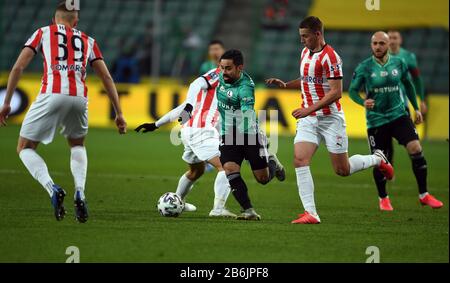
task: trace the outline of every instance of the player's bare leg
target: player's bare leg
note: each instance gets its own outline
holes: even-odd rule
[[[84,145],[85,136],[80,138],[68,138],[67,140],[69,145],[71,149],[71,156],[70,165],[72,174],[74,179],[75,189],[74,198],[75,216],[76,220],[82,223],[86,222],[88,218],[88,211],[87,202],[85,196],[85,187],[87,172],[87,165],[88,163],[86,149]]]
[[[215,196],[213,209],[210,211],[209,216],[212,217],[236,217],[236,215],[228,210],[225,206],[227,200],[231,190],[229,184],[226,174],[224,170],[220,161],[220,158],[217,156],[207,161],[207,163],[212,165],[218,172],[215,180],[214,187]]]
[[[182,199],[184,201],[186,197],[191,190],[196,180],[197,180],[204,174],[205,168],[205,162],[199,162],[201,163],[189,164],[189,170],[184,174],[180,177],[176,192]],[[183,211],[190,212],[196,211],[198,209],[194,205],[185,202],[185,206]]]
[[[17,148],[17,152],[20,158],[25,166],[33,177],[33,178],[37,180],[48,193],[51,199],[52,206],[54,207],[54,212],[55,216],[58,221],[63,219],[65,214],[65,210],[63,205],[65,194],[66,194],[64,190],[55,184],[49,174],[48,169],[44,160],[37,154],[36,150],[39,144],[39,142],[29,140],[23,137],[19,137]]]
[[[421,145],[418,139],[413,141],[409,142],[406,146],[407,151],[411,159],[413,171],[418,185],[419,191],[419,200],[422,205],[427,205],[433,208],[441,208],[443,205],[443,203],[435,198],[435,197],[428,193],[427,186],[427,163],[423,154]]]
[[[250,200],[248,193],[248,189],[244,181],[241,176],[240,171],[241,167],[237,163],[233,162],[226,162],[223,166],[229,182],[231,188],[231,192],[232,192],[235,198],[240,205],[243,212],[236,218],[239,220],[260,220],[261,218],[256,212],[253,207]]]
[[[317,213],[314,198],[314,184],[310,169],[311,160],[318,147],[317,144],[308,142],[299,142],[294,145],[294,163],[297,179],[297,184],[300,198],[304,208],[305,212],[299,215],[298,219],[290,222],[294,224],[316,224],[320,223],[320,219]]]

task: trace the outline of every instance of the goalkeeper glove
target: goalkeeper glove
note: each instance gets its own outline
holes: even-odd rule
[[[154,131],[160,127],[157,127],[155,123],[145,123],[143,124],[142,124],[135,129],[136,132],[138,132],[142,129],[144,129],[143,133],[150,132]]]

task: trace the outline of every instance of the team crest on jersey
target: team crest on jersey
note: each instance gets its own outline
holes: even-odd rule
[[[209,75],[211,79],[212,80],[216,79],[218,76],[218,74],[214,71],[215,72],[211,72]]]
[[[233,92],[230,90],[228,91],[226,92],[228,93],[226,93],[229,98],[231,98],[233,96]]]
[[[393,69],[392,71],[392,75],[395,76],[399,75],[398,74],[398,70],[397,69]]]

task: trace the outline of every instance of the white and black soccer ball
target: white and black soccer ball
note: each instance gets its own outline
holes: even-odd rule
[[[185,204],[181,197],[176,194],[177,193],[167,192],[160,197],[157,204],[157,208],[159,212],[162,216],[171,217],[178,217],[182,212],[184,208]]]

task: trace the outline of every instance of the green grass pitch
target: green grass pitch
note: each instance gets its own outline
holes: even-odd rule
[[[58,134],[51,146],[40,146],[39,152],[46,161],[54,181],[67,190],[66,205],[68,213],[63,221],[57,222],[54,218],[48,195],[28,173],[15,152],[19,127],[10,125],[0,130],[0,262],[66,262],[66,247],[73,246],[80,248],[80,262],[355,262],[364,263],[369,256],[365,253],[368,246],[379,247],[381,262],[448,262],[449,256],[448,220],[449,188],[448,165],[449,157],[448,142],[424,142],[424,151],[428,161],[430,191],[446,204],[441,210],[419,206],[417,190],[409,159],[404,149],[396,145],[396,179],[388,185],[394,211],[389,213],[379,211],[376,190],[373,183],[371,170],[343,178],[334,174],[326,151],[322,145],[313,161],[312,170],[315,181],[316,202],[322,221],[321,225],[291,225],[291,221],[302,211],[296,185],[295,172],[292,166],[292,137],[280,137],[278,154],[287,171],[287,180],[282,183],[275,180],[265,186],[256,183],[247,165],[244,166],[244,178],[247,182],[254,206],[263,218],[261,222],[246,222],[229,219],[212,219],[208,217],[213,201],[213,184],[216,173],[206,173],[195,186],[187,200],[198,207],[198,212],[182,214],[179,218],[163,218],[156,210],[157,199],[166,191],[175,191],[178,178],[187,168],[181,158],[182,146],[172,146],[167,132],[140,134],[133,132],[121,137],[112,130],[91,129],[87,141],[89,163],[86,193],[90,210],[90,220],[84,224],[77,223],[73,216],[73,183],[69,165],[69,151],[64,139]],[[366,140],[350,140],[350,154],[369,152]],[[238,212],[237,204],[231,194],[227,205],[232,211]]]

